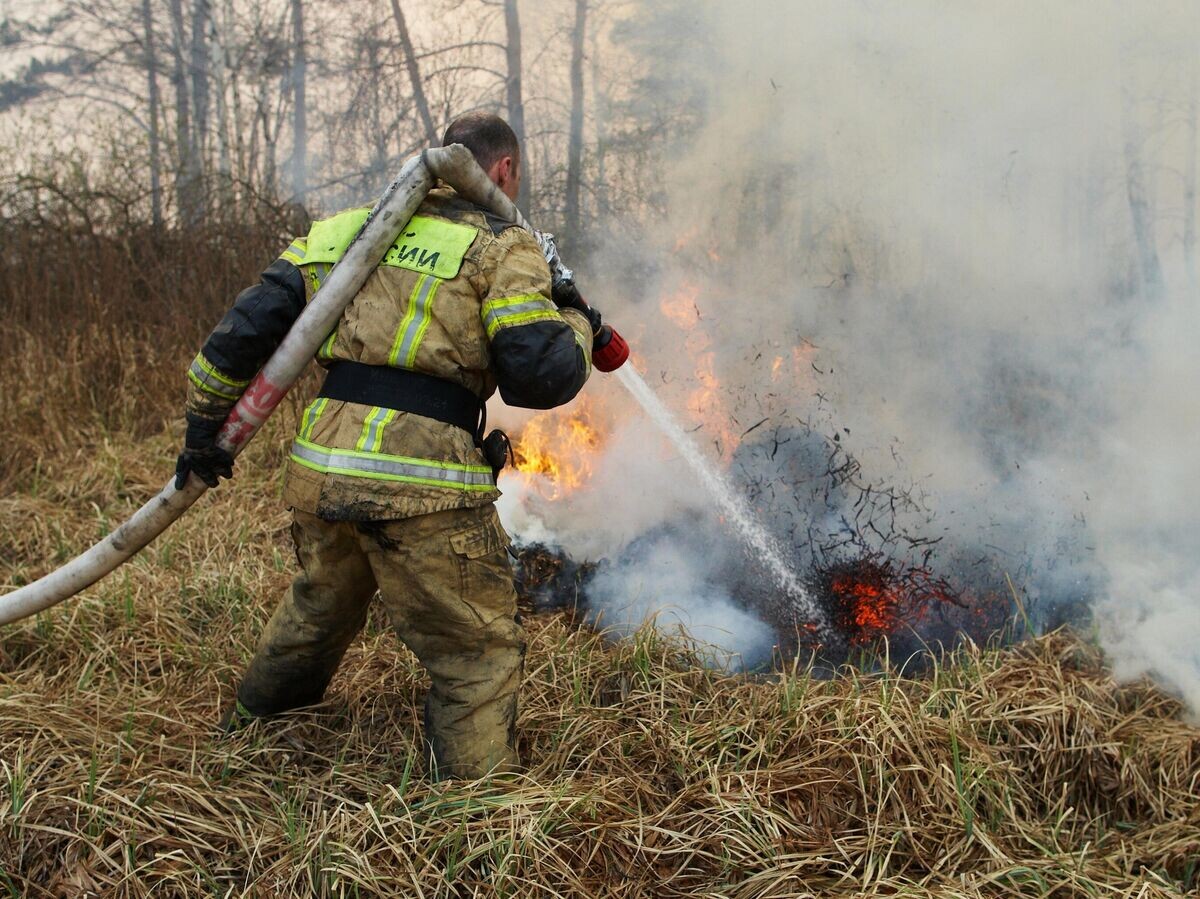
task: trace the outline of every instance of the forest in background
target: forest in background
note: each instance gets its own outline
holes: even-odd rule
[[[324,5],[291,0],[71,0],[41,5],[10,3],[0,9],[0,150],[0,306],[6,313],[0,377],[15,386],[37,381],[42,390],[15,392],[30,453],[10,455],[0,466],[0,478],[24,467],[84,425],[146,432],[177,416],[183,362],[238,292],[311,219],[376,197],[410,154],[434,143],[454,116],[475,108],[499,112],[513,125],[527,151],[522,206],[578,258],[613,217],[663,202],[639,173],[684,111],[662,102],[653,71],[633,65],[644,25],[627,4],[584,0],[526,7],[515,0],[415,3],[410,0],[364,0]],[[70,425],[50,428],[45,409],[73,409]]]

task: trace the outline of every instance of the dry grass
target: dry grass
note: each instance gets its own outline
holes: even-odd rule
[[[519,733],[528,774],[502,783],[429,783],[419,749],[423,674],[376,618],[349,654],[326,704],[219,740],[212,726],[294,564],[276,477],[297,400],[247,452],[235,483],[210,496],[141,556],[82,597],[0,632],[0,892],[15,896],[794,896],[821,895],[1161,897],[1197,892],[1200,875],[1200,731],[1181,722],[1179,705],[1147,684],[1116,685],[1091,648],[1061,633],[1010,650],[966,649],[918,679],[856,674],[821,682],[799,670],[780,678],[738,679],[703,670],[688,649],[645,634],[615,647],[557,617],[534,618]],[[152,328],[135,334],[121,315],[84,314],[78,323],[31,318],[27,331],[0,334],[0,388],[7,400],[10,446],[0,462],[0,586],[7,588],[39,575],[83,548],[162,485],[178,445],[183,372],[199,335]]]
[[[1178,705],[1148,685],[1117,686],[1091,649],[1061,633],[1010,650],[965,650],[919,680],[854,674],[823,683],[803,673],[752,681],[697,668],[686,648],[643,635],[614,647],[556,617],[533,619],[520,734],[528,775],[507,782],[430,784],[418,747],[422,673],[377,620],[352,649],[326,703],[316,709],[218,740],[212,724],[293,564],[276,477],[285,421],[249,450],[236,483],[207,498],[157,544],[86,596],[2,633],[0,656],[0,888],[15,896],[509,895],[644,896],[1169,896],[1197,890],[1200,862],[1200,732],[1180,722]],[[2,500],[1,579],[10,585],[37,575],[110,527],[163,481],[178,437],[170,431],[139,440],[114,432],[83,454],[51,453]]]

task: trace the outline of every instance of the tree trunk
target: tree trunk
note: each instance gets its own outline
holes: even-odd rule
[[[211,15],[209,0],[194,0],[191,41],[192,123],[192,141],[191,152],[199,213],[203,216],[206,199],[203,195],[203,178],[206,166],[209,122],[208,116],[210,103],[209,76],[208,32]]]
[[[602,221],[606,218],[610,210],[607,162],[608,136],[608,123],[611,116],[612,101],[604,84],[604,78],[600,63],[601,55],[597,47],[594,27],[590,41],[592,59],[591,86],[593,94],[592,108],[595,131],[594,155],[596,168],[596,173],[594,190],[596,218]]]
[[[194,225],[200,220],[196,199],[196,183],[192,150],[189,87],[184,57],[185,24],[181,0],[170,0],[170,10],[172,21],[172,85],[175,96],[176,126],[176,151],[178,160],[175,175],[175,192],[180,222],[186,227]]]
[[[293,200],[301,205],[305,203],[307,188],[306,178],[307,160],[306,97],[306,69],[307,65],[303,19],[302,0],[292,0],[291,4],[294,42],[291,79],[294,107],[293,129],[294,133],[294,145],[292,161]]]
[[[372,153],[370,167],[372,183],[386,179],[388,135],[383,126],[381,112],[382,102],[380,90],[380,79],[372,77],[370,85],[371,106],[369,119],[370,123]],[[367,37],[366,48],[368,67],[371,72],[378,72],[379,58],[379,43],[372,37]]]
[[[507,66],[506,89],[509,124],[515,133],[522,150],[522,178],[517,205],[527,216],[531,213],[530,200],[532,180],[529,162],[530,152],[526,139],[522,87],[522,66],[521,33],[517,0],[504,0],[506,35],[506,62]]]
[[[226,53],[226,37],[230,25],[229,6],[227,1],[222,7],[221,24],[218,28],[215,10],[213,18],[211,70],[213,79],[217,124],[216,130],[218,145],[217,163],[219,184],[218,191],[221,212],[228,215],[235,212],[235,198],[233,186],[231,138],[229,118],[227,77],[229,73],[228,60]]]
[[[391,8],[398,32],[409,78],[412,88],[414,101],[429,146],[440,146],[440,140],[433,121],[421,78],[417,60],[404,15],[398,0],[391,0]]]
[[[157,62],[154,39],[154,25],[150,0],[142,0],[142,21],[144,33],[148,87],[149,123],[149,154],[151,186],[151,208],[153,229],[157,232],[162,228],[162,200],[159,122],[158,115],[160,103],[157,76]]]
[[[580,185],[582,174],[583,129],[584,123],[584,91],[583,64],[588,0],[576,0],[575,22],[571,38],[571,58],[570,71],[571,105],[565,204],[565,228],[568,241],[577,247],[581,237]]]
[[[245,132],[243,125],[243,110],[241,96],[241,77],[237,66],[229,66],[229,58],[225,56],[228,68],[229,90],[231,105],[230,113],[232,121],[233,163],[232,169],[235,178],[244,184],[253,182],[253,163],[248,159]],[[225,0],[223,19],[228,34],[233,32],[234,19],[233,12],[233,0]],[[239,191],[234,190],[234,200],[240,205],[241,196],[244,191],[244,187]]]

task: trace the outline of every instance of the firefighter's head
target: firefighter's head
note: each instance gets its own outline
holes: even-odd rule
[[[489,177],[511,200],[515,201],[519,192],[521,176],[521,152],[515,133],[504,120],[493,114],[477,111],[464,114],[453,121],[444,133],[442,144],[447,146],[457,143],[466,146]]]

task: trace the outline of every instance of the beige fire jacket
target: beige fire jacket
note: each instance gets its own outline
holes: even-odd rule
[[[430,195],[346,311],[318,353],[318,362],[326,367],[340,361],[407,369],[455,382],[485,400],[499,388],[507,404],[546,409],[573,399],[591,372],[592,328],[583,314],[553,305],[549,271],[535,239],[523,229],[497,219],[441,186]],[[383,520],[488,504],[500,495],[472,435],[458,427],[412,413],[319,397],[306,408],[290,452],[284,498],[289,505],[330,520]],[[263,277],[263,283],[244,292],[210,337],[190,369],[189,412],[214,417],[227,412],[345,250],[369,211],[363,207],[314,223],[307,235],[294,241]]]

